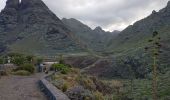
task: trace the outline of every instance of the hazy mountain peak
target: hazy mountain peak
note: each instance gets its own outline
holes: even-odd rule
[[[104,30],[99,26],[98,26],[93,30]]]
[[[122,31],[115,30],[110,33],[114,34],[118,34]]]
[[[73,18],[68,18],[70,19],[64,18],[63,17],[62,21],[65,25],[69,27],[72,31],[76,31],[74,30],[79,31],[91,31],[91,28],[86,25],[78,20]]]
[[[94,31],[98,33],[105,33],[105,31],[99,26],[95,28]]]
[[[78,20],[74,18],[68,18],[70,19],[64,18],[61,20],[64,22],[76,23],[79,24],[84,24]]]
[[[152,12],[152,14],[156,14],[157,13],[154,9]]]

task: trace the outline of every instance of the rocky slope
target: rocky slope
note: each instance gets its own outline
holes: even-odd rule
[[[108,58],[106,59],[101,59],[84,69],[86,73],[88,73],[101,77],[119,77],[128,78],[131,73],[129,69],[129,65],[134,68],[132,68],[133,73],[135,73],[135,77],[142,78],[148,76],[151,70],[151,66],[152,58],[144,52],[144,48],[148,45],[148,41],[152,36],[153,31],[158,31],[159,34],[161,38],[161,42],[162,46],[161,51],[163,51],[164,52],[160,54],[159,59],[159,64],[158,69],[161,74],[166,73],[169,69],[170,63],[170,54],[169,56],[170,50],[170,1],[169,1],[166,7],[160,10],[159,12],[153,11],[152,14],[145,18],[131,25],[121,32],[116,38],[112,39],[110,43],[107,45],[110,45],[109,49],[106,50],[109,50],[103,53]],[[129,64],[125,64],[127,63],[127,60]]]
[[[86,43],[88,47],[97,52],[103,52],[105,49],[110,40],[114,38],[117,34],[118,36],[119,31],[107,32],[104,31],[101,27],[97,27],[93,30],[89,27],[81,22],[73,18],[68,19],[64,18],[62,20],[63,23],[83,41],[85,42],[83,43]]]
[[[138,21],[132,25],[129,26],[119,34],[116,38],[117,39],[112,40],[109,45],[110,45],[111,48],[117,48],[114,51],[114,52],[119,51],[126,51],[130,50],[135,47],[137,47],[135,48],[141,47],[146,44],[148,37],[149,39],[152,35],[153,30],[154,31],[158,31],[158,32],[162,38],[164,42],[164,43],[168,44],[166,43],[170,42],[168,38],[170,37],[170,1],[169,1],[166,7],[160,10],[159,12],[153,11],[152,14],[147,17],[143,19]]]
[[[51,12],[45,4],[40,0],[22,0],[21,3],[17,0],[7,0],[6,5],[6,6],[2,11],[0,14],[0,37],[1,45],[5,45],[7,47],[6,48],[2,46],[0,51],[5,51],[3,50],[7,48],[10,51],[38,54],[44,54],[48,55],[50,54],[54,54],[57,52],[76,52],[83,51],[83,49],[84,45],[83,45],[79,42],[75,36],[62,22],[55,14]]]

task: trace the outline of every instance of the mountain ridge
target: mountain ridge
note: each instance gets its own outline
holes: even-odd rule
[[[111,48],[116,48],[116,47],[121,45],[123,46],[128,43],[134,44],[133,43],[133,41],[137,41],[144,40],[144,39],[149,37],[150,36],[151,36],[153,31],[158,31],[159,33],[163,33],[160,31],[166,30],[168,29],[164,29],[162,28],[166,28],[170,27],[170,19],[169,21],[170,13],[170,1],[169,1],[166,7],[158,11],[159,12],[154,11],[148,16],[147,17],[136,22],[132,25],[130,25],[125,29],[121,32],[120,33],[116,38],[118,39],[114,40],[113,40],[110,42]]]
[[[6,5],[4,9],[0,14],[0,22],[3,24],[0,24],[0,28],[1,34],[0,38],[2,38],[3,44],[8,45],[8,47],[9,51],[20,52],[28,52],[32,53],[49,54],[49,50],[53,55],[55,52],[65,52],[84,51],[83,45],[79,43],[72,32],[68,29],[56,15],[50,11],[48,7],[46,6],[42,0],[22,0],[21,3],[17,0],[7,0]],[[35,40],[33,44],[32,39]],[[28,49],[32,47],[32,50]],[[15,33],[11,35],[10,33]]]
[[[64,18],[62,20],[65,25],[77,35],[80,39],[86,43],[87,43],[88,47],[89,48],[90,48],[96,52],[101,52],[105,51],[105,47],[108,42],[117,35],[120,33],[118,31],[108,32],[105,31],[99,26],[94,29],[92,29],[87,25],[76,19],[72,18],[68,19]]]

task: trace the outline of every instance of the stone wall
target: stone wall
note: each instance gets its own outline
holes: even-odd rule
[[[44,78],[40,80],[39,83],[41,89],[49,99],[50,100],[70,100],[65,94],[54,86]]]

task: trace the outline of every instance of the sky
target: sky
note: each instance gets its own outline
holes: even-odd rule
[[[93,29],[98,26],[100,26],[105,30],[107,31],[120,30],[120,31],[124,29],[128,26],[133,24],[135,22],[146,17],[151,14],[153,10],[154,10],[158,11],[166,6],[169,0],[43,0],[45,3],[60,19],[65,18],[73,18],[77,19],[91,27]],[[6,0],[0,0],[0,10],[2,10],[4,8]]]

